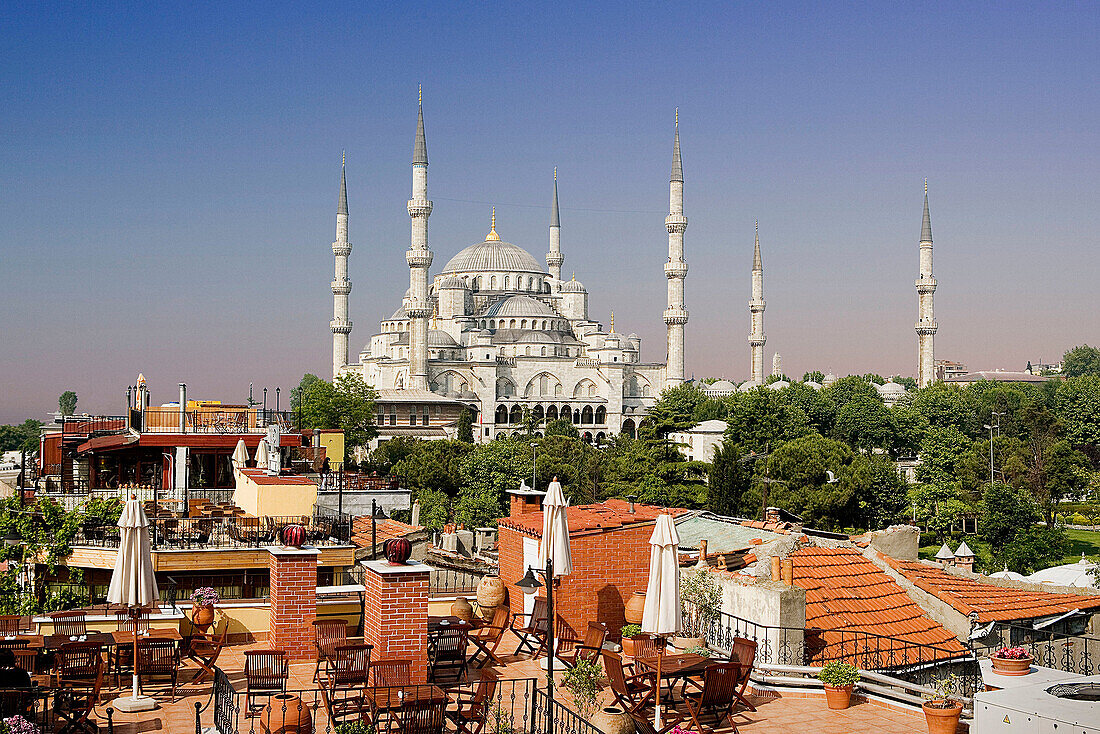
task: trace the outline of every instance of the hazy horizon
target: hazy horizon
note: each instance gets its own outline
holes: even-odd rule
[[[425,3],[412,9],[369,3],[317,7],[271,4],[262,12],[231,4],[145,9],[99,4],[11,6],[2,11],[0,197],[0,423],[46,418],[64,389],[78,392],[78,411],[118,413],[139,371],[148,379],[154,403],[173,401],[182,380],[193,397],[243,403],[251,382],[285,398],[304,372],[331,377],[332,250],[342,149],[347,149],[353,356],[399,304],[407,286],[408,200],[418,83],[423,83],[428,153],[432,276],[460,249],[485,237],[494,204],[499,235],[545,261],[553,168],[558,167],[565,278],[573,274],[589,288],[591,317],[643,337],[642,360],[663,362],[668,193],[674,108],[679,107],[685,183],[688,375],[747,379],[753,221],[759,219],[765,286],[766,371],[776,351],[792,378],[809,371],[914,375],[916,368],[917,269],[923,182],[928,179],[935,252],[936,358],[961,361],[973,369],[1022,369],[1028,360],[1055,361],[1074,344],[1100,342],[1095,281],[1100,274],[1100,50],[1100,12],[1093,6],[1001,7],[934,3],[906,8],[785,3],[764,5],[631,3],[539,6]]]

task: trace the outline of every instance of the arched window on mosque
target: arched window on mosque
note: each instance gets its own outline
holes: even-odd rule
[[[622,427],[622,433],[627,434],[631,439],[636,438],[636,428],[633,419],[628,419],[623,422]]]
[[[522,408],[517,404],[512,407],[510,412],[509,419],[509,423],[517,424],[522,422]]]
[[[490,281],[490,290],[496,290],[497,281],[496,280],[496,276],[491,276]]]
[[[508,411],[507,406],[501,405],[496,409],[495,418],[495,424],[503,424],[508,422]]]
[[[596,408],[595,413],[595,423],[598,425],[604,425],[606,422],[606,411],[605,407],[601,405]]]
[[[506,290],[510,290],[511,286],[510,276],[505,275],[504,280],[504,289]]]
[[[553,405],[549,405],[546,410],[546,418],[547,422],[553,421],[558,419],[558,411],[557,406]]]

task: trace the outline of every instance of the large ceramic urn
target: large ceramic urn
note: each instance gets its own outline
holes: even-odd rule
[[[616,706],[609,706],[597,710],[593,715],[590,722],[596,729],[605,734],[635,734],[636,728],[633,720],[623,709]]]
[[[497,576],[490,575],[482,578],[477,586],[476,597],[479,607],[483,610],[491,610],[505,602],[506,594],[506,588],[504,582]]]
[[[641,624],[643,616],[646,592],[635,592],[625,605],[624,612],[624,616],[627,623],[634,624]]]
[[[264,709],[260,718],[260,724],[263,731],[269,734],[313,734],[313,722],[309,705],[293,694],[277,694],[272,696],[269,703]]]

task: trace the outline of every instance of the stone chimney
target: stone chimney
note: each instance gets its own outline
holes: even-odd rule
[[[782,522],[780,515],[780,511],[778,507],[768,507],[765,511],[764,521],[768,523],[774,523],[778,524]]]
[[[934,558],[944,568],[955,565],[955,555],[945,542]]]
[[[968,546],[964,540],[954,554],[954,566],[972,573],[974,564],[976,559],[973,551]]]

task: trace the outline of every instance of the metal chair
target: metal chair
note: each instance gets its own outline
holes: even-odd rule
[[[347,633],[347,623],[343,620],[337,620],[328,619],[313,621],[314,633],[314,638],[317,655],[317,662],[313,679],[314,683],[318,681],[322,664],[327,664],[335,654],[335,648],[346,643]]]
[[[171,678],[171,700],[175,701],[178,676],[180,665],[180,653],[178,645],[172,640],[151,640],[138,644],[138,679],[139,691],[143,686],[143,678],[166,677]]]
[[[453,694],[457,708],[447,710],[446,715],[454,724],[458,733],[463,734],[481,734],[485,727],[489,712],[498,684],[498,676],[491,669],[482,673],[476,688],[472,693],[464,692],[458,692]]]
[[[285,692],[288,675],[288,664],[287,653],[282,650],[253,650],[245,652],[245,675],[246,679],[245,712],[248,717],[257,716],[263,709],[262,703],[257,709],[252,700],[257,697],[266,697]]]
[[[49,615],[53,623],[54,634],[70,636],[77,636],[87,634],[86,616],[85,611],[73,610],[67,611],[54,612]]]
[[[739,732],[732,716],[738,700],[737,688],[741,677],[741,665],[737,662],[720,662],[709,665],[704,672],[701,690],[686,693],[684,699],[691,720],[698,731],[704,731],[699,721],[699,716],[708,710],[716,715],[718,724],[727,718],[735,733]]]
[[[462,680],[468,675],[468,661],[466,653],[468,643],[469,625],[453,625],[446,629],[435,632],[428,636],[427,647],[429,680],[434,682],[439,679],[440,673],[454,673],[454,683]]]

